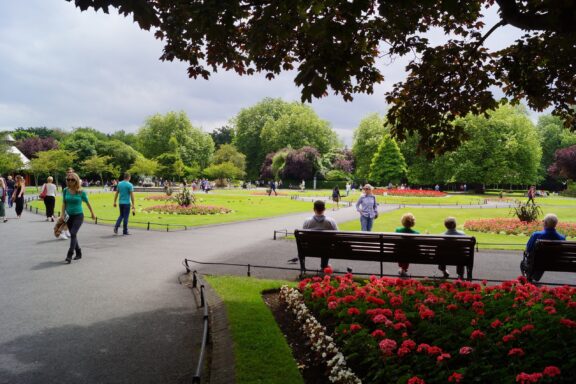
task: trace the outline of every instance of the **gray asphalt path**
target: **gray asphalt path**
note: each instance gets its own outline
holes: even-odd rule
[[[309,213],[231,224],[211,226],[176,232],[150,232],[134,229],[131,236],[113,236],[111,227],[85,223],[78,235],[84,258],[69,265],[63,264],[68,242],[54,239],[51,224],[44,222],[41,216],[25,212],[21,220],[12,219],[6,224],[0,223],[0,383],[181,383],[192,375],[200,338],[201,314],[190,291],[178,283],[178,278],[184,271],[181,262],[185,257],[199,261],[261,264],[297,268],[290,260],[297,256],[294,240],[272,240],[273,230],[285,228],[291,231],[300,226]],[[519,252],[479,252],[475,265],[475,278],[510,279],[518,277]],[[374,263],[334,261],[331,265],[341,270],[351,267],[356,272],[378,273],[380,267]],[[246,268],[197,265],[201,272],[246,275]],[[252,276],[295,279],[297,272],[254,269]],[[353,207],[327,212],[339,222],[358,218]],[[434,266],[413,266],[409,269],[413,274],[431,276],[440,274]],[[546,273],[544,280],[551,282],[575,282],[570,274]],[[397,269],[395,265],[385,263],[385,273],[394,274]],[[308,267],[319,266],[319,260],[309,260]]]

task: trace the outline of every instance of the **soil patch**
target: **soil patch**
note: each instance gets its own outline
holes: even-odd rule
[[[286,339],[288,344],[292,350],[292,355],[296,361],[301,374],[306,384],[330,384],[327,375],[327,366],[316,357],[315,352],[311,349],[309,340],[304,335],[301,331],[295,315],[290,312],[286,311],[286,305],[280,302],[278,292],[269,292],[262,295],[264,301],[270,309],[274,317]]]

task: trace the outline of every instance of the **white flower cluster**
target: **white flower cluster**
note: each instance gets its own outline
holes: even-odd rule
[[[302,325],[302,329],[304,333],[310,340],[312,349],[318,353],[326,362],[329,369],[329,379],[332,383],[343,384],[362,384],[361,380],[347,367],[345,359],[343,355],[338,349],[331,336],[327,335],[325,327],[317,321],[305,304],[302,294],[296,289],[291,288],[287,286],[281,286],[279,298],[282,302],[286,303],[288,308],[297,318],[298,322]]]

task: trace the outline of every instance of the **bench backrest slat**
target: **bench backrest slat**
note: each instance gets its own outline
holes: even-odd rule
[[[536,270],[550,271],[567,272],[576,272],[576,241],[537,240],[533,254],[533,269]]]
[[[421,235],[415,234],[366,232],[323,231],[311,230],[295,230],[297,242],[299,257],[328,257],[332,259],[345,259],[369,261],[396,262],[408,262],[424,264],[473,265],[475,238],[466,236]]]

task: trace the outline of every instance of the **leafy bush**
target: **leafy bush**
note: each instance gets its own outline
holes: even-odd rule
[[[174,199],[178,204],[180,206],[187,207],[191,205],[195,204],[195,198],[193,194],[191,194],[188,188],[184,187],[179,193],[178,192],[174,198]]]
[[[515,383],[543,382],[548,383],[576,383],[576,288],[567,286],[554,288],[537,286],[527,283],[524,278],[494,286],[461,281],[436,283],[426,280],[422,281],[372,277],[359,284],[348,274],[344,276],[305,279],[299,285],[309,309],[333,334],[338,346],[345,357],[348,365],[364,383]]]
[[[325,175],[326,180],[331,181],[342,181],[351,180],[352,176],[350,173],[345,172],[341,170],[334,169],[327,172]]]
[[[541,208],[537,205],[533,203],[527,202],[522,202],[518,201],[516,207],[512,208],[512,213],[516,215],[520,221],[528,222],[532,222],[537,221],[539,216],[543,213]]]

